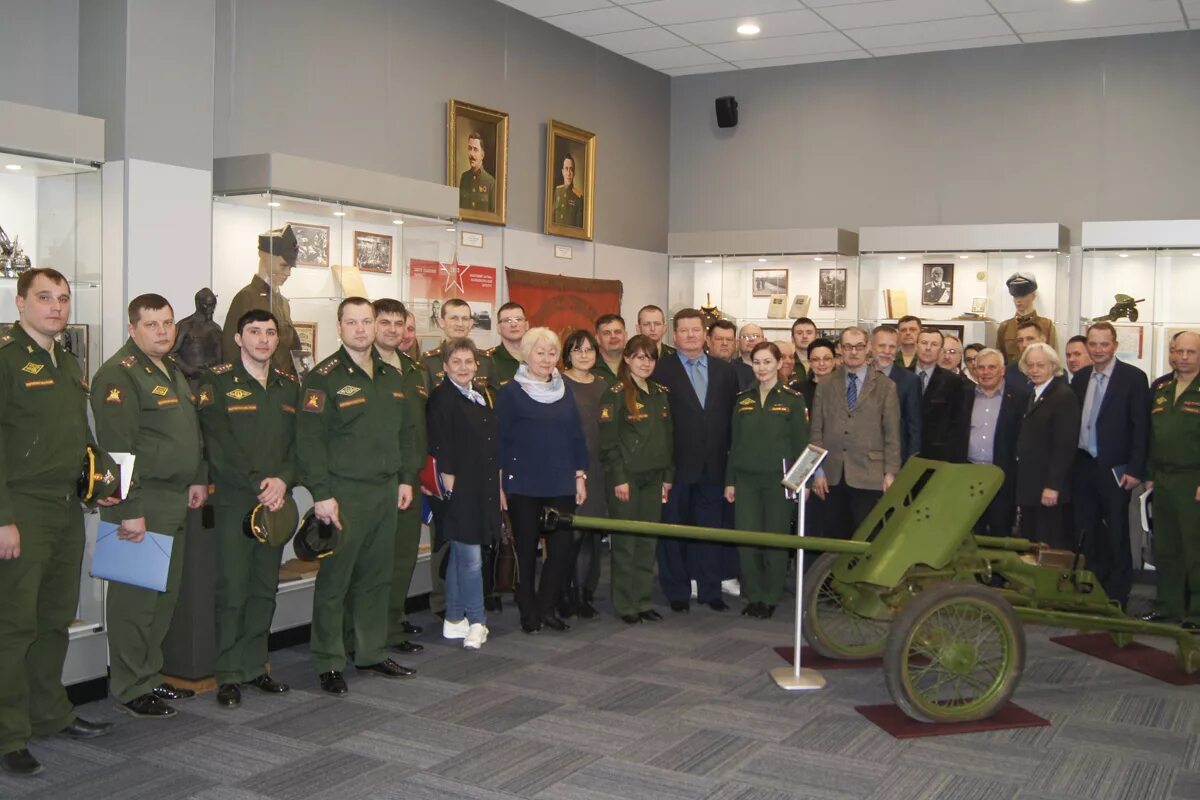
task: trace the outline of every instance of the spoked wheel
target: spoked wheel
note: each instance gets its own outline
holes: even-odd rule
[[[847,608],[847,603],[852,603],[860,590],[851,585],[842,584],[833,577],[832,570],[839,557],[833,553],[826,553],[819,556],[805,574],[802,631],[804,638],[815,651],[824,657],[843,660],[867,659],[877,657],[883,652],[889,629],[888,622],[860,616]]]
[[[922,591],[900,613],[893,624],[884,653],[884,674],[893,700],[909,717],[922,722],[964,722],[988,718],[1009,702],[1023,671],[1025,652],[1024,630],[1008,602],[993,589],[973,584],[949,583]]]

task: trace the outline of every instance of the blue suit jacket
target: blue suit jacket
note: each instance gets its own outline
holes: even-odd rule
[[[889,376],[896,385],[900,408],[901,430],[901,455],[902,463],[907,461],[909,457],[918,453],[921,447],[922,419],[920,380],[914,372],[894,363]]]
[[[1139,369],[1116,359],[1101,405],[1097,422],[1097,460],[1100,467],[1107,469],[1122,465],[1127,473],[1139,479],[1146,479],[1146,459],[1148,446],[1151,399],[1147,376]],[[1094,369],[1090,365],[1079,370],[1073,377],[1071,382],[1082,411],[1086,398],[1086,394]]]
[[[671,354],[658,359],[652,378],[668,388],[674,433],[675,484],[707,483],[724,485],[726,464],[731,440],[732,415],[739,385],[734,366],[713,356],[708,357],[708,384],[705,405],[701,406],[679,355]]]

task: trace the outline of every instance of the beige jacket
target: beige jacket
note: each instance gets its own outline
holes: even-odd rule
[[[882,373],[868,365],[866,378],[859,390],[854,413],[849,412],[846,399],[846,370],[840,366],[817,386],[812,414],[811,443],[829,450],[822,467],[829,485],[836,485],[844,481],[852,488],[882,490],[884,472],[896,476],[901,465],[899,402],[895,384]]]

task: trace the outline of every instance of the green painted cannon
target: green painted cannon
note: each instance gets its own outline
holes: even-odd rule
[[[821,552],[803,578],[803,635],[818,653],[835,659],[861,659],[882,656],[887,686],[896,704],[914,719],[929,722],[971,721],[989,717],[1007,704],[1023,672],[1026,647],[1022,621],[1079,629],[1108,631],[1122,647],[1138,634],[1175,639],[1179,664],[1189,675],[1200,669],[1200,645],[1180,626],[1139,621],[1126,616],[1074,553],[1051,550],[1025,539],[972,535],[973,527],[1003,482],[1003,472],[991,465],[962,465],[912,458],[850,540],[649,523],[559,514],[548,508],[544,520],[548,530],[560,526]]]

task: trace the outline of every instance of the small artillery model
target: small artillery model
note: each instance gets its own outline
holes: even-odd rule
[[[989,718],[1007,704],[1023,673],[1026,649],[1022,621],[1110,633],[1117,645],[1126,646],[1136,634],[1174,638],[1180,667],[1189,675],[1200,669],[1200,648],[1190,632],[1176,625],[1145,622],[1127,617],[1073,552],[1050,549],[1026,539],[972,535],[973,527],[1003,482],[1003,471],[992,465],[953,464],[912,457],[851,539],[820,538],[565,515],[546,508],[542,519],[546,528],[569,527],[821,552],[804,576],[803,635],[822,656],[848,660],[882,657],[886,682],[893,700],[909,717],[922,722],[963,722]]]
[[[1146,301],[1143,299],[1135,299],[1129,295],[1119,293],[1114,296],[1115,303],[1106,315],[1095,318],[1093,322],[1108,321],[1116,321],[1127,317],[1130,322],[1136,322],[1139,317],[1139,311],[1135,304]]]

